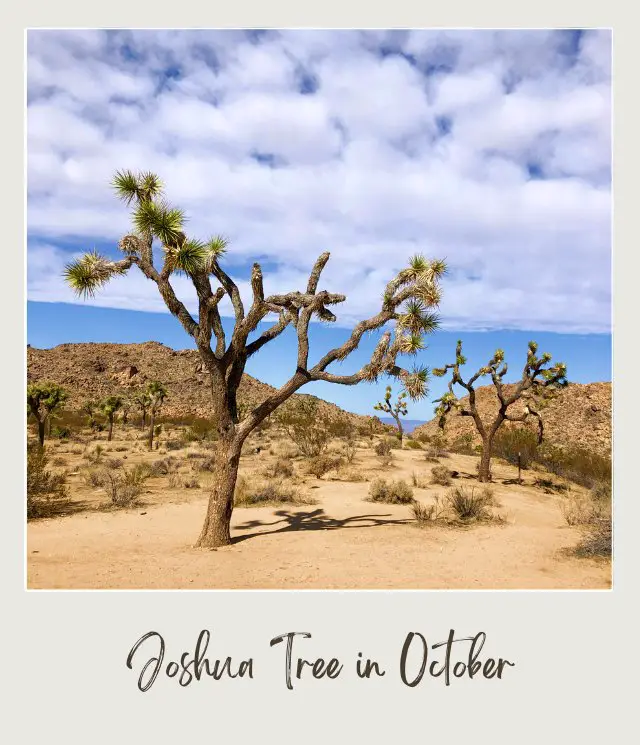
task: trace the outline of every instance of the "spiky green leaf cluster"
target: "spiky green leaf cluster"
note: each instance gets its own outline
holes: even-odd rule
[[[425,397],[428,393],[429,368],[422,366],[420,367],[415,367],[409,372],[405,372],[401,377],[404,388],[410,399],[415,401]]]
[[[132,215],[133,223],[137,231],[142,234],[150,234],[158,239],[165,246],[180,246],[185,240],[183,229],[185,219],[183,210],[171,206],[165,201],[145,201],[139,202]]]
[[[68,398],[68,394],[59,384],[49,381],[40,381],[27,386],[26,400],[28,413],[39,416],[45,413],[50,414],[55,410],[61,407]]]
[[[86,254],[78,260],[65,265],[64,278],[67,283],[78,296],[92,297],[98,289],[108,282],[114,275],[121,274],[125,271],[94,250]]]
[[[128,205],[135,201],[139,202],[144,201],[149,201],[157,197],[161,194],[163,186],[158,176],[150,172],[140,172],[136,173],[130,170],[117,171],[112,181],[112,185],[118,197]]]

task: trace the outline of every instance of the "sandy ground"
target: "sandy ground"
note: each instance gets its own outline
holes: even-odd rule
[[[80,509],[64,516],[29,522],[27,534],[28,588],[195,589],[199,588],[338,589],[575,589],[611,587],[611,564],[607,561],[574,558],[566,551],[577,543],[581,533],[565,524],[559,506],[562,496],[546,494],[531,485],[534,474],[526,472],[526,485],[502,484],[516,475],[513,467],[496,465],[494,489],[505,523],[463,528],[417,526],[409,506],[377,504],[366,501],[369,484],[307,478],[304,488],[318,503],[309,506],[235,508],[232,523],[233,545],[215,550],[193,549],[206,509],[207,489],[171,490],[157,479],[150,480],[143,506],[121,511],[94,511],[96,495],[77,478],[72,493]],[[382,475],[409,480],[413,471],[426,477],[432,467],[419,451],[396,451],[394,466],[383,471],[369,450],[360,450],[355,463],[371,478]],[[441,462],[460,471],[463,478],[474,473],[476,457],[455,455]],[[244,472],[261,468],[274,457],[265,452],[242,458]],[[436,485],[414,491],[416,498],[425,503],[447,490]],[[131,463],[146,456],[131,456]]]

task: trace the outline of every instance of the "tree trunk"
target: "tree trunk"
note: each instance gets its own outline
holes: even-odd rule
[[[398,430],[398,438],[400,442],[400,446],[402,447],[403,443],[403,433],[404,435],[403,429],[400,418],[394,415],[394,418],[396,422]]]
[[[109,419],[108,441],[112,441],[113,419],[112,415],[109,418]]]
[[[479,472],[478,477],[480,482],[487,482],[491,481],[490,463],[491,459],[491,440],[485,439],[483,442],[481,458],[479,466]]]
[[[214,453],[213,486],[210,496],[206,516],[202,530],[195,547],[214,548],[231,544],[230,524],[233,508],[233,498],[238,472],[240,449],[233,441],[225,440],[219,440]]]
[[[142,414],[142,422],[141,427],[143,430],[146,426],[146,411],[143,411]]]
[[[46,420],[41,420],[43,421],[38,421],[38,434],[40,446],[42,447],[44,446],[45,434],[45,426]]]
[[[154,427],[155,421],[155,416],[152,411],[150,419],[150,424],[148,441],[148,445],[150,452],[153,448]]]

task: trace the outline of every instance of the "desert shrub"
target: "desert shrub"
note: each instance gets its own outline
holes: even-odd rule
[[[595,519],[588,529],[585,531],[585,535],[576,547],[576,553],[581,556],[593,557],[594,556],[611,557],[612,551],[612,525],[611,516],[604,515]]]
[[[582,526],[594,524],[611,513],[611,505],[605,502],[593,500],[587,496],[578,496],[565,500],[561,505],[561,511],[568,525],[573,526]]]
[[[304,495],[300,488],[284,479],[277,479],[255,480],[240,476],[237,481],[234,496],[234,505],[242,507],[271,504],[314,504],[313,500]]]
[[[591,497],[596,500],[611,500],[612,496],[612,490],[611,483],[603,482],[597,482],[591,489]]]
[[[116,452],[125,452],[128,450],[127,446],[117,446],[112,449]]]
[[[185,476],[175,472],[169,473],[168,483],[171,488],[184,489],[195,489],[200,488],[200,484],[197,478],[193,476]]]
[[[51,430],[50,436],[54,438],[63,439],[67,439],[71,437],[72,433],[70,428],[66,426],[53,426]]]
[[[490,507],[497,505],[491,488],[484,488],[477,492],[473,487],[470,489],[460,486],[452,489],[448,492],[445,498],[445,504],[460,522],[487,521],[498,519],[491,511]]]
[[[579,447],[563,448],[545,443],[539,450],[535,460],[552,473],[563,477],[589,489],[600,483],[611,483],[612,475],[611,458]]]
[[[183,449],[185,443],[178,440],[172,439],[168,439],[164,444],[167,451],[175,451]]]
[[[104,480],[104,469],[90,469],[84,473],[82,477],[85,484],[90,487],[95,488],[102,487]]]
[[[429,481],[425,478],[424,474],[417,473],[416,471],[412,471],[411,476],[412,485],[417,488],[421,488],[426,489],[429,485]]]
[[[292,461],[287,458],[279,458],[272,463],[266,466],[263,471],[263,475],[268,478],[290,478],[294,476],[295,470]]]
[[[469,455],[474,453],[474,437],[472,433],[465,433],[458,436],[451,444],[449,448],[452,452],[460,454],[465,454]]]
[[[442,519],[444,512],[444,507],[439,497],[436,497],[431,505],[424,505],[417,501],[413,503],[412,508],[413,516],[420,525],[425,525],[432,524]]]
[[[340,481],[356,483],[365,481],[366,480],[363,474],[354,468],[344,467],[339,467],[336,472],[336,480]]]
[[[67,460],[64,458],[59,456],[59,457],[54,458],[52,461],[52,465],[58,467],[63,467],[67,465]]]
[[[493,443],[492,450],[493,454],[501,458],[514,465],[518,465],[518,458],[520,455],[520,464],[522,469],[528,469],[535,459],[538,449],[538,439],[536,434],[532,430],[524,428],[503,427],[496,433]]]
[[[347,464],[352,464],[355,458],[357,451],[357,442],[354,437],[350,436],[345,441],[343,448],[343,456]]]
[[[534,486],[541,488],[544,492],[549,494],[558,493],[566,493],[569,487],[565,484],[560,482],[556,482],[548,478],[539,477],[534,480]]]
[[[27,519],[31,519],[48,516],[55,507],[57,502],[67,498],[66,477],[64,473],[54,473],[48,470],[48,457],[45,449],[40,447],[38,443],[28,444],[27,453]]]
[[[387,456],[391,455],[391,445],[388,438],[380,441],[374,446],[374,452],[379,456]]]
[[[328,472],[337,468],[342,464],[342,460],[339,456],[335,456],[328,454],[323,454],[313,458],[308,462],[306,467],[307,473],[314,475],[315,477],[319,479]]]
[[[406,447],[410,449],[413,449],[422,450],[422,445],[417,440],[413,439],[407,439],[405,443]]]
[[[127,507],[135,505],[141,492],[141,484],[136,482],[125,472],[115,473],[104,468],[104,479],[102,486],[109,499],[110,506],[117,507]]]
[[[154,461],[150,466],[151,476],[156,477],[163,476],[177,470],[178,466],[174,457],[170,456],[165,458]]]
[[[403,480],[387,481],[384,479],[376,479],[371,484],[369,490],[369,501],[393,504],[408,504],[414,501],[412,487]]]
[[[310,457],[320,456],[326,449],[332,437],[346,437],[351,432],[351,426],[345,418],[338,415],[332,416],[325,412],[321,412],[318,399],[307,396],[301,395],[287,401],[275,414],[277,422],[283,429],[288,436],[298,447],[303,455]]]
[[[443,486],[449,486],[451,483],[451,474],[450,469],[445,466],[439,466],[432,467],[431,472],[431,483],[437,484]]]
[[[124,465],[124,460],[120,458],[110,458],[108,462],[108,467],[111,468],[118,469],[123,467]]]

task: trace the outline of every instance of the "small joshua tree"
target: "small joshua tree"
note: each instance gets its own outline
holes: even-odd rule
[[[120,410],[123,404],[123,399],[118,396],[108,396],[100,402],[100,410],[107,418],[109,423],[108,436],[108,441],[112,440],[113,425],[116,413]]]
[[[160,410],[165,398],[167,395],[167,391],[164,385],[156,380],[147,384],[145,392],[149,402],[150,420],[148,444],[149,450],[153,450],[153,443],[155,419]]]
[[[386,386],[385,395],[383,402],[379,402],[374,406],[374,410],[382,411],[392,416],[396,423],[398,430],[398,437],[401,447],[403,442],[403,428],[400,416],[407,416],[407,405],[406,401],[407,395],[406,391],[401,391],[395,403],[391,403],[392,390],[391,386]]]
[[[44,446],[45,432],[47,423],[55,412],[60,409],[69,396],[67,394],[61,386],[54,382],[42,381],[27,386],[27,413],[33,415],[38,424],[38,434],[40,446]]]
[[[128,423],[128,418],[133,406],[132,401],[128,399],[124,399],[122,403],[121,410],[121,414],[122,424],[125,425]]]
[[[91,295],[113,278],[126,273],[135,265],[157,288],[162,300],[195,343],[211,385],[213,416],[218,435],[213,456],[213,484],[204,524],[196,545],[202,547],[215,547],[231,543],[230,524],[241,449],[248,435],[295,392],[312,380],[351,385],[389,375],[399,379],[412,400],[424,397],[428,370],[417,367],[408,372],[395,363],[400,354],[414,354],[423,348],[423,335],[437,328],[437,316],[431,311],[440,301],[438,282],[445,269],[444,262],[416,256],[386,286],[378,313],[356,324],[348,339],[311,364],[309,360],[309,326],[313,317],[330,323],[336,318],[329,308],[345,300],[346,296],[318,289],[321,274],[330,256],[324,252],[315,262],[304,290],[265,296],[261,267],[254,263],[249,283],[253,298],[246,308],[238,287],[220,264],[228,243],[220,235],[206,242],[185,235],[183,212],[164,201],[160,179],[153,173],[117,172],[113,185],[118,196],[132,209],[133,231],[120,240],[118,247],[125,257],[115,262],[94,251],[65,267],[66,282],[80,295]],[[297,337],[297,357],[292,376],[240,419],[236,394],[249,358],[291,326]],[[357,348],[364,335],[382,328],[392,321],[394,328],[381,335],[369,362],[353,374],[339,374],[328,369],[333,363],[343,361]],[[174,274],[186,274],[197,294],[197,313],[194,318],[174,291],[171,280]],[[229,340],[220,318],[219,303],[225,295],[230,299],[235,320]],[[163,257],[158,269],[154,260],[154,242],[161,244]],[[272,313],[277,319],[259,332],[259,325]]]
[[[538,443],[542,442],[544,430],[541,416],[533,407],[536,403],[550,396],[560,388],[567,385],[566,372],[566,364],[558,362],[547,368],[552,358],[550,354],[545,353],[540,357],[535,356],[539,345],[535,342],[529,342],[526,362],[520,379],[508,394],[503,381],[508,369],[503,350],[498,349],[487,365],[481,368],[465,382],[460,374],[460,367],[467,362],[462,353],[462,341],[457,341],[455,362],[432,370],[433,376],[442,377],[451,369],[452,375],[448,385],[448,392],[435,401],[438,405],[435,412],[439,419],[439,425],[443,431],[448,416],[453,410],[460,416],[471,417],[482,440],[482,453],[479,468],[479,481],[485,482],[490,480],[490,463],[494,437],[504,422],[524,422],[531,416],[538,420]],[[493,420],[488,423],[483,422],[477,409],[474,385],[478,379],[489,374],[495,387],[499,403],[499,409]],[[468,391],[468,407],[463,406],[452,389],[456,383]],[[524,413],[516,416],[508,413],[508,408],[521,399],[526,400]]]
[[[138,394],[137,394],[134,400],[135,405],[140,409],[141,413],[141,428],[144,429],[146,425],[146,415],[150,405],[150,401],[147,393],[144,391]]]
[[[95,415],[99,408],[99,403],[93,400],[87,400],[82,406],[81,410],[87,417],[87,423],[90,428],[93,429],[96,427],[96,422]]]

